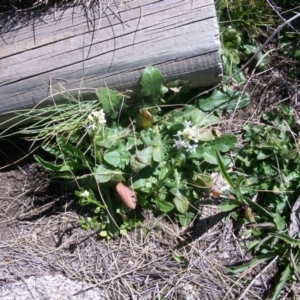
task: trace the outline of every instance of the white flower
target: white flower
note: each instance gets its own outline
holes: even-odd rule
[[[97,128],[101,128],[106,123],[105,114],[102,108],[98,111],[92,111],[88,116],[88,121],[91,123],[89,129],[95,130]]]
[[[186,119],[183,123],[185,127],[185,128],[189,128],[192,123],[191,121],[186,121]]]
[[[190,143],[187,147],[187,151],[191,153],[194,153],[196,151],[197,145],[196,144],[190,145]]]
[[[196,143],[198,143],[199,139],[197,138],[199,134],[199,133],[198,129],[194,126],[192,127],[187,127],[183,130],[182,135],[185,140],[192,140]]]
[[[95,123],[94,123],[90,125],[89,128],[91,130],[95,130],[97,126],[96,125]]]
[[[96,125],[94,122],[93,124],[87,125],[83,125],[83,126],[85,130],[85,132],[89,132],[91,130],[95,130],[96,129]]]
[[[186,144],[186,142],[179,139],[180,140],[175,140],[174,142],[174,146],[178,149],[182,148],[186,148],[188,144],[187,142]]]
[[[179,139],[174,141],[174,146],[178,149],[182,148],[186,148],[187,151],[191,153],[195,152],[197,147],[197,143],[199,142],[199,130],[196,126],[192,126],[192,122],[190,121],[186,121],[186,120],[182,123],[185,127],[182,131],[178,131],[176,135],[175,136]],[[191,141],[195,142],[192,144],[190,144],[190,140]]]
[[[82,192],[81,196],[84,198],[88,198],[90,193],[88,192],[90,191],[84,190],[86,191]]]

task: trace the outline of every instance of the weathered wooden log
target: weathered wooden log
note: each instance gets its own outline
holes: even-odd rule
[[[220,42],[214,0],[133,0],[118,6],[111,6],[102,13],[94,9],[89,12],[81,7],[67,9],[60,13],[45,15],[37,22],[3,34],[0,43],[0,121],[7,119],[9,115],[3,114],[17,109],[31,108],[47,97],[49,103],[53,103],[49,96],[67,90],[77,94],[79,87],[82,94],[87,91],[87,87],[94,88],[105,86],[123,91],[127,89],[133,89],[137,86],[140,75],[145,66],[150,65],[160,68],[167,80],[181,79],[190,81],[193,87],[206,86],[215,84],[221,80],[222,68],[220,58]]]

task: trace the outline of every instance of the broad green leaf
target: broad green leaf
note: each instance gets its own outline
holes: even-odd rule
[[[112,147],[117,145],[120,141],[121,136],[125,134],[125,133],[122,134],[119,130],[115,128],[111,128],[105,127],[104,129],[100,131],[98,136],[96,138],[96,145],[99,146],[104,147],[108,149]]]
[[[148,181],[144,178],[141,178],[133,182],[132,187],[133,189],[137,190],[142,188],[146,186],[147,182]]]
[[[160,211],[167,213],[173,210],[174,209],[174,205],[171,203],[170,202],[158,199],[157,199],[153,200],[153,201],[157,206]]]
[[[200,140],[198,141],[203,141],[203,142],[207,141],[211,141],[215,140],[215,136],[213,135],[211,131],[207,130],[206,130],[204,131],[203,131],[199,134],[197,138]]]
[[[129,163],[130,157],[127,151],[123,151],[121,152],[117,151],[113,151],[111,152],[107,152],[104,156],[104,160],[111,165],[117,168],[119,168],[124,169],[127,164]]]
[[[111,117],[117,117],[119,112],[119,107],[120,107],[123,100],[124,96],[118,92],[107,88],[99,88],[96,93],[102,105],[103,109],[103,111]]]
[[[129,137],[131,136],[127,137],[127,142],[124,149],[127,150],[129,150],[135,146],[140,145],[142,142],[141,141],[136,139],[135,137]]]
[[[153,160],[156,162],[162,162],[164,159],[163,146],[163,142],[162,142],[160,134],[156,134],[153,139]]]
[[[257,52],[258,50],[259,52],[259,47],[255,45],[245,44],[243,44],[242,47],[245,52],[245,54],[250,55],[251,55]]]
[[[158,175],[158,180],[160,180],[164,179],[165,175],[167,174],[169,170],[168,168],[164,166],[164,167],[161,168]]]
[[[229,54],[229,58],[231,62],[235,64],[239,64],[240,63],[240,59],[238,53],[235,51],[231,51]]]
[[[57,143],[59,144],[59,148],[62,153],[63,158],[67,163],[76,164],[76,163],[86,167],[88,166],[88,161],[87,163],[86,155],[78,148],[74,146],[70,143],[66,142],[66,140],[60,137],[58,138],[57,139]]]
[[[59,148],[59,147],[49,144],[45,145],[40,146],[44,149],[47,152],[53,155],[54,157],[59,158],[63,158],[63,156],[62,152]]]
[[[194,178],[194,184],[195,184],[200,187],[205,188],[211,188],[213,183],[212,177],[210,175],[204,174],[196,174]]]
[[[217,116],[212,115],[205,113],[200,110],[193,107],[193,108],[190,114],[191,114],[190,121],[191,119],[192,124],[197,127],[203,127],[211,125],[218,124],[220,120]],[[189,119],[185,119],[188,120],[190,120]]]
[[[113,175],[111,170],[106,169],[104,166],[100,165],[95,168],[94,173],[95,178],[98,183],[104,183],[110,181]]]
[[[228,112],[233,110],[237,108],[242,108],[250,104],[250,97],[247,93],[243,93],[238,91],[234,91],[230,89],[229,88],[226,92],[222,92],[218,90],[214,90],[214,91],[211,96],[205,98],[199,99],[198,104],[199,108],[205,112],[220,111],[224,110]]]
[[[130,160],[130,164],[131,168],[135,173],[140,173],[138,172],[147,166],[147,165],[138,161],[136,158],[136,155],[133,155]]]
[[[203,157],[205,161],[211,164],[217,165],[218,163],[217,159],[216,158],[215,150],[212,147],[208,146],[206,147],[204,147]]]
[[[137,151],[136,156],[136,160],[137,160],[142,163],[146,165],[150,165],[152,164],[153,152],[153,147],[151,146],[148,147],[140,151]]]
[[[177,210],[180,214],[185,214],[187,211],[189,207],[189,203],[188,199],[184,196],[178,191],[177,190],[175,197],[174,196],[173,202]]]
[[[142,97],[150,97],[153,102],[153,103],[157,103],[160,98],[169,90],[163,84],[165,81],[165,79],[161,72],[156,68],[151,66],[147,66],[144,70],[141,77],[140,82],[142,89],[141,88],[141,93]]]
[[[184,214],[178,214],[178,218],[181,226],[183,227],[187,227],[191,222],[194,218],[195,217],[195,213],[191,212],[187,212]]]
[[[237,200],[230,200],[226,202],[219,205],[219,208],[221,212],[227,212],[232,210],[244,204]]]
[[[237,142],[237,137],[231,134],[225,134],[223,135],[215,138],[215,139],[211,144],[211,145],[215,150],[223,152],[226,152],[230,150],[234,147]]]
[[[267,151],[262,150],[260,151],[259,152],[257,156],[257,160],[263,160],[271,156],[272,154],[273,156],[273,154]],[[270,150],[273,148],[271,147],[270,147],[271,149]]]

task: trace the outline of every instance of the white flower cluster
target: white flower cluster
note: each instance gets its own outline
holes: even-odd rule
[[[88,192],[90,191],[84,190],[86,191],[82,192],[81,196],[84,198],[88,198],[90,193]]]
[[[89,114],[87,119],[88,119],[89,124],[85,126],[86,131],[93,130],[100,130],[105,124],[106,123],[105,114],[102,108],[98,111],[93,111]]]
[[[191,126],[192,123],[189,121],[184,121],[183,123],[185,127],[183,131],[178,131],[176,135],[175,135],[178,139],[179,140],[175,140],[174,146],[178,149],[182,148],[186,148],[187,151],[192,153],[196,151],[198,141],[200,140],[198,139],[199,133],[199,129],[195,126]],[[190,144],[190,141],[192,141],[196,144]]]

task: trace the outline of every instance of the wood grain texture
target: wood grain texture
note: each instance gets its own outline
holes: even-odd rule
[[[168,80],[177,79],[185,79],[190,81],[194,87],[210,85],[215,84],[221,80],[222,70],[220,58],[220,47],[219,34],[215,11],[214,0],[134,0],[117,7],[111,7],[103,14],[99,11],[93,10],[87,17],[86,12],[79,7],[67,9],[58,15],[50,14],[37,22],[14,31],[3,34],[0,43],[0,114],[22,108],[31,108],[48,96],[49,103],[53,103],[50,95],[64,90],[76,90],[80,87],[83,94],[87,91],[86,87],[95,88],[102,86],[116,88],[120,91],[136,88],[141,73],[145,66],[150,65],[158,67]],[[5,116],[0,116],[2,122]]]

